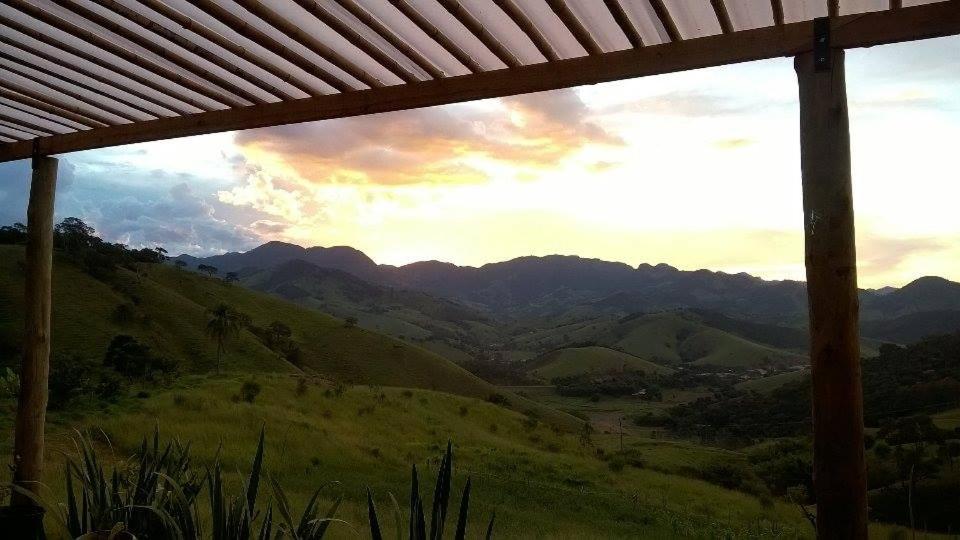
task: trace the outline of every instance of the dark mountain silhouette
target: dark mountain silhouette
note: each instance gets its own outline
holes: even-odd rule
[[[345,246],[303,248],[298,245],[276,241],[272,241],[245,252],[230,252],[222,255],[200,258],[183,255],[177,258],[194,267],[200,264],[206,264],[216,267],[220,273],[231,272],[249,272],[273,267],[294,260],[299,259],[320,267],[340,270],[361,278],[374,281],[381,280],[381,269],[376,263],[362,252],[353,248]]]
[[[206,258],[178,257],[192,267],[202,263],[218,267],[221,272],[236,271],[249,275],[295,260],[301,260],[318,267],[342,271],[377,286],[421,291],[503,316],[551,320],[557,323],[603,315],[615,315],[687,308],[709,310],[740,319],[757,319],[795,327],[804,324],[807,300],[804,282],[794,281],[768,281],[743,273],[731,274],[706,270],[684,271],[665,264],[630,266],[622,263],[568,256],[523,257],[476,267],[465,267],[437,261],[418,262],[399,267],[377,264],[362,252],[349,247],[307,248],[280,242],[271,242],[244,253],[232,253]],[[938,277],[924,277],[900,289],[861,290],[862,320],[885,320],[924,312],[960,310],[960,284]],[[906,333],[925,331],[919,328]]]

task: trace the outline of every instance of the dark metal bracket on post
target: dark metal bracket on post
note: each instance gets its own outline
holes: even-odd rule
[[[829,71],[831,68],[830,39],[831,19],[828,17],[821,17],[813,20],[814,38],[813,50],[814,60],[814,70],[817,72]]]

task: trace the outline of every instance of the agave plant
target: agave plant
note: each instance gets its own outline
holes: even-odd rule
[[[446,452],[441,461],[433,495],[429,534],[427,530],[424,509],[424,503],[420,495],[418,473],[415,464],[412,469],[408,532],[408,540],[442,540],[444,533],[451,490],[452,468],[452,444],[448,442]],[[462,493],[454,540],[463,540],[465,536],[469,509],[471,482],[469,477]],[[383,540],[379,516],[369,488],[367,494],[369,526],[373,540]],[[486,539],[491,539],[495,517],[495,513],[489,521],[486,532]],[[396,534],[398,540],[402,539],[402,528],[399,521],[399,507]]]
[[[201,480],[190,466],[190,448],[174,440],[169,442],[161,449],[158,430],[155,429],[151,444],[145,436],[136,455],[130,461],[115,466],[108,477],[90,440],[81,434],[76,440],[79,454],[76,460],[68,456],[65,463],[66,502],[57,506],[52,514],[73,538],[95,533],[122,530],[134,531],[142,538],[194,539],[199,536],[195,499],[200,490]]]

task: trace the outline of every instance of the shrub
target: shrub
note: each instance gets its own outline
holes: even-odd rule
[[[306,377],[298,377],[297,384],[295,390],[295,395],[298,397],[302,397],[307,393],[308,389],[308,383]]]
[[[172,375],[176,370],[176,362],[172,360],[155,356],[148,345],[143,344],[131,335],[117,335],[111,340],[104,357],[104,365],[112,368],[122,375],[131,378],[147,379],[152,380],[157,376]]]
[[[500,406],[510,406],[510,401],[503,394],[497,393],[491,393],[487,398],[487,402]]]
[[[253,403],[261,391],[261,386],[258,382],[250,380],[252,381],[245,381],[242,385],[239,392],[239,398],[248,403]]]
[[[461,405],[458,412],[460,417],[464,417],[468,415],[468,409],[465,405]]]

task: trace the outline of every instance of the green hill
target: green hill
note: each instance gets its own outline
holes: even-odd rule
[[[76,356],[100,361],[112,337],[126,333],[151,346],[156,353],[178,360],[181,372],[210,372],[215,366],[215,344],[205,335],[206,309],[223,302],[250,316],[254,325],[265,326],[276,320],[287,324],[302,352],[302,368],[344,382],[434,389],[468,396],[487,397],[493,389],[490,385],[435,353],[365,329],[347,327],[342,320],[246,288],[163,265],[142,265],[140,274],[122,268],[105,284],[58,257],[54,265],[53,356],[55,363]],[[0,351],[8,366],[15,362],[22,334],[23,247],[0,245]],[[295,372],[297,368],[280,359],[249,331],[241,331],[238,339],[228,341],[223,368],[228,371]],[[118,318],[118,309],[128,309],[129,316]]]
[[[797,370],[780,373],[765,377],[748,380],[737,384],[736,387],[743,390],[752,390],[764,394],[769,393],[786,384],[802,380],[804,377],[808,377],[810,373],[809,370]]]
[[[278,479],[297,510],[318,486],[337,481],[319,494],[326,509],[340,493],[346,498],[338,516],[362,531],[366,519],[365,490],[369,488],[393,529],[392,493],[398,498],[409,490],[410,465],[415,462],[421,472],[420,486],[427,491],[434,481],[436,458],[449,439],[454,443],[454,488],[458,497],[468,476],[472,480],[471,514],[467,538],[481,538],[489,516],[496,512],[495,538],[668,538],[678,531],[693,537],[747,536],[760,527],[775,527],[783,536],[802,537],[809,534],[807,523],[789,502],[763,500],[747,493],[725,489],[693,477],[708,464],[746,466],[742,455],[671,441],[628,441],[627,453],[636,464],[616,468],[598,457],[598,448],[614,454],[620,446],[617,438],[597,435],[593,446],[582,446],[577,433],[562,432],[529,417],[480,400],[424,390],[349,388],[341,395],[332,395],[324,384],[311,385],[299,394],[296,379],[277,375],[257,375],[262,391],[252,404],[230,399],[247,377],[184,377],[174,388],[113,407],[108,414],[92,415],[76,426],[107,437],[113,450],[103,455],[128,456],[157,423],[163,435],[189,441],[198,464],[209,463],[219,451],[226,471],[247,471],[261,425],[266,427],[265,470]],[[48,450],[51,463],[61,463],[60,452],[72,452],[69,427],[54,428]],[[62,491],[62,467],[48,467],[46,482],[59,488],[49,495],[56,498]],[[357,538],[347,525],[333,524],[332,538]]]
[[[734,368],[760,367],[768,364],[785,365],[806,362],[803,356],[759,344],[707,325],[694,315],[682,312],[665,312],[624,319],[598,342],[610,342],[618,348],[658,363],[670,365],[688,363]]]
[[[531,363],[531,373],[550,381],[555,378],[583,374],[592,372],[603,373],[628,370],[641,371],[648,373],[665,374],[672,373],[672,369],[658,365],[629,354],[604,347],[594,346],[585,347],[567,348],[550,352]]]

